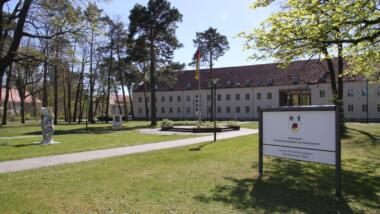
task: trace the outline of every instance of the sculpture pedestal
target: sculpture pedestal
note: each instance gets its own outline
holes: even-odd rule
[[[122,116],[118,115],[114,115],[113,117],[113,121],[112,125],[113,123],[113,128],[122,128]]]

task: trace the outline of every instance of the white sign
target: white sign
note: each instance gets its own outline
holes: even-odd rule
[[[314,162],[335,165],[336,151],[336,125],[335,110],[329,111],[264,111],[262,116],[263,144],[263,153],[264,155]]]

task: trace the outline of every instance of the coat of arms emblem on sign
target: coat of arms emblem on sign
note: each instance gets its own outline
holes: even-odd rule
[[[301,116],[299,115],[289,115],[288,123],[290,128],[293,133],[298,133],[301,127]]]

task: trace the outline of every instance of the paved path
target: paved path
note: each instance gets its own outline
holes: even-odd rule
[[[99,159],[120,156],[164,149],[179,147],[184,146],[206,142],[213,141],[213,135],[209,135],[207,136],[197,137],[193,138],[170,141],[157,143],[145,144],[132,146],[91,151],[74,153],[41,157],[24,159],[11,161],[0,162],[0,173],[4,173],[20,171],[58,165]],[[258,133],[258,130],[248,129],[243,128],[239,131],[235,131],[219,133],[217,135],[218,140],[231,138],[253,134]]]

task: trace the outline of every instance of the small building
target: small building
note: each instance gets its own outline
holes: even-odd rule
[[[20,97],[17,89],[12,88],[9,91],[8,107],[7,111],[9,115],[19,115],[21,112],[21,99]],[[42,106],[42,101],[34,96],[30,95],[25,98],[25,114],[29,114],[35,116],[39,113]],[[3,112],[3,105],[5,98],[6,90],[7,89],[3,87],[1,91],[0,108],[0,114],[4,113]],[[27,96],[29,93],[27,90],[26,92]]]
[[[196,119],[199,111],[204,119],[211,118],[211,93],[209,79],[219,79],[217,86],[216,103],[217,110],[216,115],[217,119],[257,120],[259,109],[265,107],[313,105],[325,105],[333,103],[333,97],[329,79],[330,79],[325,63],[314,60],[293,62],[286,68],[281,70],[276,63],[233,67],[215,68],[211,75],[208,69],[201,69],[201,91],[198,90],[198,81],[194,79],[195,70],[178,71],[175,83],[171,85],[160,82],[155,86],[157,90],[156,97],[156,110],[158,118],[183,119]],[[343,99],[343,109],[346,119],[353,121],[375,121],[380,121],[380,84],[366,81],[363,77],[344,78]],[[133,93],[135,117],[142,119],[146,117],[144,90],[144,85],[140,85]],[[147,93],[148,113],[150,117],[150,93]]]

